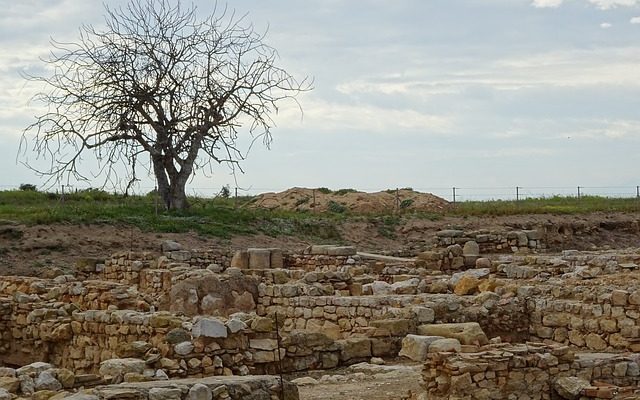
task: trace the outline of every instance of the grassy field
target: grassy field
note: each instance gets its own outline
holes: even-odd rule
[[[134,225],[144,230],[160,232],[177,232],[194,231],[204,235],[224,237],[240,234],[295,235],[301,237],[328,239],[339,239],[337,225],[346,220],[364,220],[378,224],[382,234],[391,232],[394,225],[402,223],[403,216],[391,215],[354,215],[347,212],[307,213],[280,211],[257,210],[242,206],[252,199],[248,197],[236,199],[220,198],[211,199],[195,198],[190,199],[192,207],[188,211],[176,212],[156,211],[157,200],[155,196],[126,196],[108,193],[98,190],[87,190],[65,195],[64,202],[58,194],[33,191],[0,191],[0,219],[30,224],[75,223],[101,223]],[[640,208],[640,199],[622,199],[587,196],[579,199],[572,197],[555,197],[514,201],[489,201],[457,203],[444,213],[418,214],[408,214],[413,217],[437,220],[445,215],[463,217],[479,216],[533,214],[573,214],[599,212],[638,212]]]

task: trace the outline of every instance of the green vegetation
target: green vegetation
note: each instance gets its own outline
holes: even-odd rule
[[[340,240],[336,224],[340,217],[331,215],[321,216],[307,213],[261,210],[242,207],[252,199],[245,197],[239,199],[236,207],[236,200],[218,197],[214,199],[193,198],[189,200],[192,206],[189,210],[167,212],[162,210],[162,202],[151,193],[144,196],[126,196],[119,194],[110,194],[100,190],[91,189],[65,195],[64,199],[60,194],[29,191],[0,191],[0,220],[9,220],[27,224],[50,224],[54,223],[89,224],[119,224],[136,226],[146,231],[163,232],[181,232],[194,231],[204,235],[223,237],[241,234],[295,235],[301,237],[310,237],[317,240]]]
[[[334,194],[337,195],[342,196],[348,193],[352,193],[357,192],[357,190],[350,188],[343,188],[345,189],[340,189],[335,192]]]
[[[635,212],[640,211],[640,199],[632,198],[612,198],[596,196],[569,197],[561,196],[540,198],[528,198],[517,201],[513,200],[507,201],[502,200],[484,201],[469,201],[456,203],[448,213],[452,215],[465,216],[506,215],[531,214],[576,214],[596,212]]]
[[[408,216],[436,221],[446,216],[466,217],[529,214],[574,214],[596,212],[640,212],[640,199],[630,198],[623,199],[586,196],[579,199],[572,197],[554,197],[513,201],[475,201],[457,203],[442,213],[413,211],[407,199],[400,203],[401,215],[395,215],[392,210],[382,215],[358,215],[348,211],[346,206],[337,202],[330,202],[326,213],[264,210],[246,207],[256,199],[252,197],[226,198],[220,196],[214,199],[190,198],[191,209],[181,211],[163,211],[161,202],[153,192],[143,196],[125,196],[121,194],[112,194],[96,188],[65,194],[64,198],[59,194],[28,190],[0,191],[0,226],[2,220],[31,224],[67,223],[72,224],[110,224],[133,225],[146,231],[159,232],[182,232],[193,231],[206,236],[229,237],[236,235],[261,233],[273,236],[295,236],[317,242],[331,241],[340,242],[339,226],[346,221],[367,221],[374,224],[382,236],[392,238]],[[11,237],[11,230],[0,230],[0,237]]]

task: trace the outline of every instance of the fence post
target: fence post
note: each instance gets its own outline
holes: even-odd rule
[[[636,186],[636,198],[640,198],[640,186]]]
[[[399,193],[399,188],[396,188],[395,195],[396,213],[398,213],[400,208]]]
[[[316,190],[314,189],[312,189],[312,193],[313,199],[312,207],[313,211],[316,211]]]
[[[516,186],[516,201],[519,201],[519,186]]]
[[[581,197],[581,190],[580,192],[581,187],[579,185],[577,188],[577,198],[580,199]]]
[[[234,204],[234,208],[237,208],[238,204],[238,189],[236,186],[235,189]]]
[[[453,204],[456,204],[456,187],[453,187],[452,190],[453,198],[452,196],[453,200]]]

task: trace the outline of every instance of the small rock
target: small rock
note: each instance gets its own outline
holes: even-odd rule
[[[559,395],[565,399],[570,400],[579,399],[581,391],[585,388],[590,386],[590,382],[580,378],[574,377],[562,377],[555,380],[554,384],[554,388]]]
[[[385,361],[381,358],[377,357],[373,357],[370,359],[370,363],[376,365],[384,365],[385,363]]]
[[[291,382],[296,385],[299,386],[315,385],[319,383],[316,379],[306,376],[308,377],[303,377],[295,379],[294,378]]]
[[[187,341],[176,344],[174,347],[174,350],[176,354],[183,356],[185,356],[189,354],[194,350],[194,346],[191,342]]]
[[[182,250],[182,245],[177,242],[170,240],[166,240],[162,242],[161,246],[162,252],[169,252]]]
[[[35,387],[36,391],[49,390],[54,392],[62,389],[62,384],[56,379],[51,371],[42,371],[35,380]]]
[[[197,383],[190,388],[187,395],[186,400],[212,400],[213,396],[211,389],[207,386],[203,384]]]

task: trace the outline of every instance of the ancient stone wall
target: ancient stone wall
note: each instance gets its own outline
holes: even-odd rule
[[[479,246],[480,252],[484,254],[503,253],[509,253],[527,251],[537,251],[547,249],[545,230],[541,229],[536,230],[530,230],[503,232],[479,231],[471,232],[467,232],[460,230],[443,230],[436,233],[436,245],[439,247],[445,247],[456,244],[461,246],[470,241],[476,242]]]
[[[576,355],[568,346],[528,343],[518,345],[504,344],[487,346],[479,352],[471,353],[436,353],[428,355],[423,371],[424,385],[428,398],[433,400],[454,398],[477,399],[509,399],[513,398],[548,399],[555,398],[553,389],[563,391],[557,382],[561,377],[574,377],[587,381],[600,381],[623,387],[637,387],[640,383],[640,370],[637,358],[620,355]],[[581,396],[592,398],[612,398],[619,388],[595,387],[584,385],[570,398],[577,398]]]

